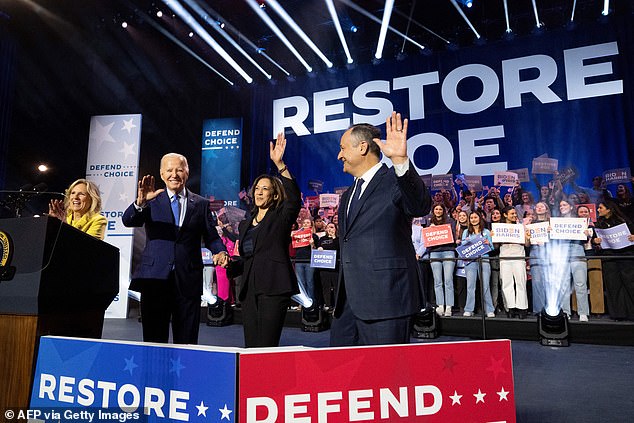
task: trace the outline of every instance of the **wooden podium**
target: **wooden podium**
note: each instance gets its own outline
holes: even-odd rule
[[[52,217],[33,218],[0,219],[0,324],[0,410],[28,406],[39,337],[43,335],[54,335],[97,338],[101,337],[105,310],[119,292],[119,249],[86,234]]]

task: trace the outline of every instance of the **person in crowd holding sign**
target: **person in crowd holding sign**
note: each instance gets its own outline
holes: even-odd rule
[[[618,184],[616,190],[615,201],[623,213],[630,221],[634,221],[634,204],[632,195],[629,188],[624,184]]]
[[[240,223],[238,247],[240,256],[229,264],[229,274],[234,275],[242,274],[242,284],[237,292],[242,305],[243,327],[246,348],[278,346],[287,310],[291,302],[291,296],[299,292],[297,280],[290,258],[289,251],[291,230],[301,208],[301,194],[296,182],[283,160],[287,142],[283,133],[278,133],[275,143],[270,142],[270,157],[279,172],[279,177],[265,174],[257,177],[252,186],[252,195],[254,206],[250,217]]]
[[[548,264],[544,262],[548,257],[546,243],[537,243],[531,242],[529,262],[530,266],[532,297],[532,310],[535,315],[539,314],[546,306],[546,276],[545,269]],[[541,201],[535,204],[535,219],[531,222],[535,224],[550,221],[551,215],[550,209],[545,202]],[[530,239],[530,230],[526,230],[526,236]]]
[[[323,295],[324,306],[329,309],[333,306],[334,300],[334,289],[336,285],[337,277],[339,269],[338,259],[335,269],[319,269],[319,280],[321,283]],[[326,225],[325,229],[326,235],[318,239],[317,248],[319,250],[332,250],[337,251],[337,256],[339,256],[339,250],[340,250],[337,225],[331,222]]]
[[[536,205],[533,198],[532,194],[528,191],[523,191],[521,195],[521,204],[516,205],[515,208],[518,216],[524,217],[527,212],[534,212]]]
[[[495,243],[492,246],[493,248],[489,255],[492,259],[490,262],[491,271],[490,284],[491,288],[490,289],[493,305],[496,311],[504,310],[503,304],[504,300],[503,295],[500,295],[501,289],[500,266],[500,262],[498,258],[500,245]],[[489,230],[492,223],[502,223],[502,216],[501,212],[498,208],[494,208],[491,213],[491,222],[487,225]],[[499,301],[500,297],[502,301]]]
[[[582,204],[577,207],[577,216],[588,220],[588,234],[590,238],[584,245],[584,253],[587,258],[588,278],[588,283],[590,308],[590,312],[594,314],[603,314],[605,311],[605,306],[601,260],[592,258],[595,254],[595,248],[592,241],[595,237],[594,224],[591,218],[591,212],[587,205]]]
[[[209,201],[185,188],[190,173],[187,160],[182,154],[168,153],[161,158],[160,175],[167,189],[155,189],[154,177],[146,174],[138,184],[137,199],[127,208],[122,217],[123,224],[128,227],[145,227],[146,242],[140,263],[133,275],[130,289],[141,292],[141,309],[144,341],[168,343],[170,322],[172,326],[173,342],[179,344],[197,344],[200,320],[203,268],[201,249],[201,238],[206,247],[214,254],[213,261],[215,265],[227,266],[229,255],[217,232],[209,205]]]
[[[98,188],[96,184],[85,179],[76,179],[69,187],[66,191],[64,200],[51,200],[49,204],[49,215],[55,217],[72,226],[98,239],[104,240],[107,220],[104,216],[100,214],[101,208],[101,200]]]
[[[500,247],[500,275],[502,283],[502,289],[506,306],[508,309],[508,314],[512,316],[516,315],[523,319],[527,317],[528,301],[526,283],[527,277],[525,260],[519,259],[519,257],[525,257],[525,252],[524,245],[515,243],[502,243]],[[512,224],[518,224],[518,219],[516,210],[512,207],[507,207],[502,210],[503,223]]]
[[[467,299],[463,316],[468,317],[473,316],[475,307],[475,295],[477,278],[479,277],[482,283],[483,291],[481,294],[484,298],[486,315],[490,318],[495,317],[494,308],[491,297],[490,288],[490,278],[491,270],[487,252],[480,257],[486,257],[480,261],[465,261],[465,268],[467,283]],[[469,214],[469,221],[468,228],[462,232],[462,245],[472,242],[480,237],[484,238],[483,243],[488,246],[492,246],[493,244],[490,232],[485,226],[485,221],[479,212],[474,211]]]
[[[400,113],[393,112],[386,120],[386,142],[381,141],[380,129],[368,124],[357,124],[348,129],[341,138],[338,159],[343,162],[343,171],[355,177],[355,183],[342,196],[339,209],[341,268],[336,295],[334,315],[331,331],[331,346],[409,343],[411,317],[424,306],[421,288],[420,272],[411,240],[411,222],[413,217],[424,216],[429,212],[431,199],[407,154],[407,119],[402,120]],[[394,164],[392,169],[381,163],[381,153]]]
[[[452,308],[454,304],[454,280],[453,278],[455,266],[455,242],[451,242],[445,244],[432,246],[427,248],[430,254],[432,273],[433,273],[436,302],[437,306],[436,310],[439,315],[449,317],[452,315]],[[429,221],[431,227],[449,224],[452,227],[451,232],[455,232],[455,222],[448,217],[447,210],[443,204],[434,204],[432,211],[432,215]]]
[[[634,246],[616,249],[606,248],[601,249],[601,255],[612,255],[616,258],[602,259],[603,279],[606,290],[606,301],[610,317],[615,320],[634,319],[634,259],[620,259],[619,256],[629,256],[634,255]],[[603,200],[597,207],[598,218],[595,228],[604,229],[612,228],[625,223],[629,233],[626,238],[629,242],[634,242],[634,223],[625,217],[614,202],[610,200]],[[599,236],[592,240],[597,245],[601,245],[602,240]]]
[[[310,265],[311,253],[313,249],[317,248],[319,238],[315,231],[314,221],[309,217],[307,217],[302,220],[302,225],[299,231],[310,231],[309,245],[295,247],[295,270],[298,281],[302,286],[307,295],[313,302],[313,307],[316,303],[314,273],[314,269]]]
[[[565,260],[564,281],[561,281],[564,285],[566,293],[562,300],[562,307],[565,313],[571,315],[569,287],[571,273],[577,302],[579,318],[580,322],[588,322],[589,308],[587,284],[587,264],[583,247],[585,241],[575,240],[559,240],[560,243],[568,244],[567,254],[567,260]],[[559,204],[560,217],[565,218],[572,218],[576,217],[576,209],[573,204],[566,200],[561,200]]]
[[[456,263],[454,286],[454,304],[459,307],[464,311],[467,298],[467,284],[465,270],[465,262],[459,259]],[[460,244],[463,232],[468,228],[469,222],[469,213],[461,210],[456,214],[456,228],[454,238],[456,240],[456,244]]]

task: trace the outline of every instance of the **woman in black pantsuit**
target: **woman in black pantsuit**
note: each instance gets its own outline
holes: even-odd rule
[[[600,251],[600,255],[613,255],[618,257],[611,259],[602,259],[604,285],[606,289],[606,301],[611,319],[619,320],[634,320],[634,260],[627,258],[621,259],[617,256],[629,256],[634,255],[634,246],[619,249],[605,249]],[[629,241],[634,241],[634,224],[621,213],[616,203],[612,201],[606,200],[599,203],[597,208],[598,218],[595,227],[601,229],[607,229],[625,223],[630,233],[628,237]],[[593,238],[593,243],[600,246],[601,238]]]
[[[230,264],[230,273],[242,274],[242,285],[237,293],[242,305],[243,326],[246,347],[267,347],[278,346],[287,310],[291,300],[291,296],[299,292],[297,281],[289,256],[290,231],[301,207],[301,197],[299,189],[283,160],[286,143],[284,136],[279,133],[275,144],[270,143],[270,158],[278,169],[280,177],[261,175],[253,182],[252,193],[254,207],[251,217],[241,222],[239,228],[239,260]]]

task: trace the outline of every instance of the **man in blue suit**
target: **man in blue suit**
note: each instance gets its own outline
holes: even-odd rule
[[[130,289],[141,292],[141,310],[144,341],[168,343],[170,319],[172,323],[173,343],[197,345],[200,320],[200,300],[202,292],[203,268],[201,249],[201,238],[207,248],[212,251],[214,264],[226,266],[229,257],[219,236],[206,199],[186,189],[186,184],[189,174],[187,159],[180,154],[170,153],[161,158],[160,175],[167,189],[155,189],[154,176],[146,175],[139,181],[137,199],[126,210],[122,218],[124,225],[130,227],[145,226],[146,244],[139,263],[133,275]]]
[[[343,171],[355,177],[355,183],[342,196],[339,208],[341,266],[335,302],[334,317],[331,330],[331,346],[409,343],[411,316],[420,311],[423,305],[420,273],[411,239],[411,223],[413,217],[426,215],[430,209],[431,198],[407,155],[407,118],[403,122],[400,115],[394,112],[386,121],[386,142],[380,141],[380,130],[372,125],[364,124],[354,125],[342,135],[338,157],[343,163]],[[393,162],[393,170],[380,162],[381,152]]]

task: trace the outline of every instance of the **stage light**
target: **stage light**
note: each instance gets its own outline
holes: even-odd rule
[[[159,9],[156,13],[156,15],[159,19],[160,18],[163,16],[163,12],[160,10]]]
[[[394,0],[386,0],[383,13],[383,17],[381,22],[381,26],[375,54],[375,59],[381,59],[382,57],[384,45],[389,24],[394,4]]]
[[[477,32],[475,28],[459,6],[456,0],[450,0],[455,9],[456,9],[463,19],[468,25],[472,31],[475,35],[478,40],[480,37],[479,33]]]
[[[216,69],[208,63],[172,34],[155,21],[148,16],[146,16],[145,22],[146,22],[160,33],[189,54],[205,66],[211,70],[217,75],[224,80],[231,86],[235,86],[235,84]],[[193,32],[190,32],[188,36],[193,37]]]
[[[209,25],[251,63],[269,80],[273,77],[263,69],[240,45],[223,30],[225,28],[225,24],[221,17],[214,21],[210,19],[209,15],[206,12],[199,4],[192,0],[184,0],[186,4],[190,6],[200,17],[204,21]]]
[[[44,164],[40,164],[37,168],[39,172],[44,172],[48,171],[49,168]]]
[[[471,0],[459,0],[459,2],[465,6],[465,7],[470,8],[473,6],[473,1]]]
[[[359,32],[358,31],[358,27],[354,25],[353,24],[350,28],[350,32],[355,33]]]
[[[512,33],[512,31],[510,27],[510,23],[508,9],[508,4],[507,0],[505,0],[503,1],[505,17],[506,27],[506,34],[508,34]]]
[[[254,81],[251,76],[225,51],[223,47],[214,40],[211,36],[196,20],[177,0],[163,0],[164,5],[165,4],[185,22],[196,33],[237,72],[250,84]]]
[[[413,324],[410,336],[421,339],[433,339],[438,337],[438,332],[436,314],[433,307],[426,307],[414,316],[413,320]]]
[[[328,329],[330,325],[328,313],[324,311],[322,307],[315,305],[309,308],[302,307],[301,313],[301,317],[302,323],[301,330],[304,332],[320,332]]]
[[[121,25],[123,29],[124,27],[124,29],[128,27],[128,25],[126,21],[124,21],[124,23],[123,21]]]
[[[559,310],[559,313],[553,316],[544,310],[538,316],[538,330],[541,345],[546,346],[555,346],[560,347],[569,346],[568,335],[568,319],[562,310]]]
[[[188,36],[191,38],[194,36],[193,32],[189,32]]]
[[[282,32],[280,29],[262,9],[257,3],[255,0],[246,0],[247,5],[252,8],[252,9],[267,25],[280,39],[293,54],[296,57],[309,73],[312,72],[312,68],[306,61],[299,53],[288,39]]]
[[[609,13],[609,5],[610,1],[608,0],[604,0],[604,4],[603,8],[602,13],[603,16],[607,16]]]
[[[540,21],[537,8],[536,0],[532,0],[532,4],[535,17],[536,21],[536,28],[541,28],[543,25]]]
[[[329,69],[334,65],[316,45],[312,40],[300,27],[277,1],[278,0],[268,0],[268,4],[293,30],[314,52],[326,65]]]
[[[375,16],[365,10],[349,0],[338,0],[347,6],[373,21],[380,24],[383,22]],[[403,33],[397,30],[390,26],[388,26],[387,30],[389,30],[411,43],[418,47],[422,50],[426,48],[425,47]]]
[[[348,64],[353,63],[353,59],[352,58],[346,41],[343,32],[339,18],[335,8],[333,0],[325,0],[330,14],[334,24],[337,33],[343,48],[346,55]]]

